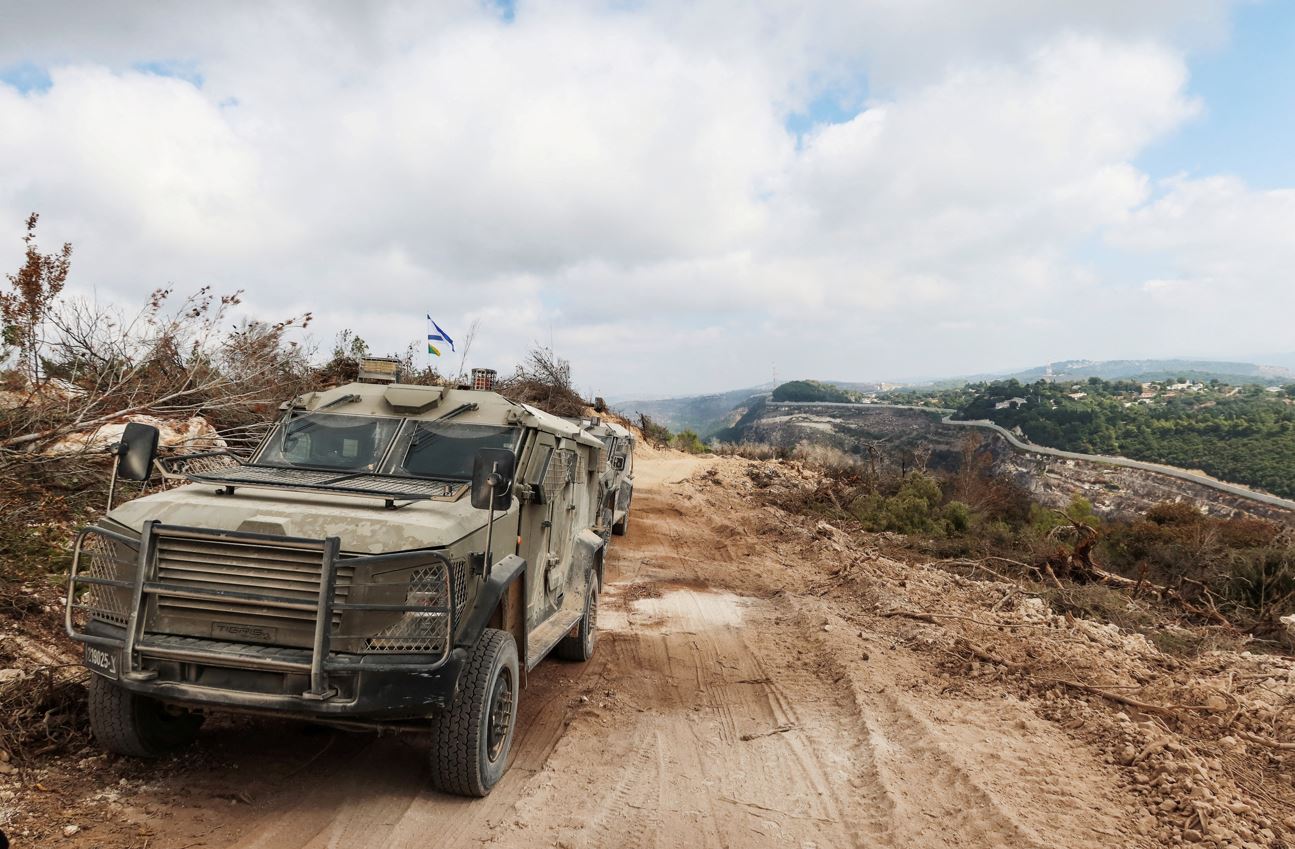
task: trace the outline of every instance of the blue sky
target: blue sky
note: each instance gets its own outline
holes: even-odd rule
[[[0,67],[0,83],[14,88],[21,93],[42,92],[48,89],[51,81],[47,69],[33,62],[27,61]]]
[[[1203,101],[1204,112],[1167,138],[1156,143],[1135,161],[1155,178],[1182,172],[1195,176],[1203,174],[1233,174],[1256,186],[1295,187],[1295,2],[1271,1],[1266,3],[1241,5],[1234,13],[1231,37],[1220,49],[1196,54],[1189,58],[1190,76],[1188,91]]]

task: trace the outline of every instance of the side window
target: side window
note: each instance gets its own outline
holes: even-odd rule
[[[550,496],[543,485],[553,458],[555,447],[547,445],[537,445],[526,482],[542,501],[547,501]]]
[[[546,500],[551,500],[558,495],[567,484],[574,481],[578,457],[575,451],[568,449],[562,449],[553,452],[544,475],[542,484]]]

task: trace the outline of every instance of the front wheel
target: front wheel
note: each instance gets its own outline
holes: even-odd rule
[[[144,758],[156,758],[189,745],[196,737],[203,720],[202,715],[169,706],[154,699],[125,690],[99,675],[92,675],[88,687],[89,720],[93,736],[103,748],[119,754]]]
[[[431,740],[431,777],[433,785],[443,792],[472,797],[486,797],[505,772],[515,727],[519,677],[516,642],[509,632],[487,628],[473,647],[461,677],[461,685],[451,706],[433,717]]]

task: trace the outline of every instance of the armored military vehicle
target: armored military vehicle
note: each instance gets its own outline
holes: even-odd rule
[[[615,422],[597,417],[571,420],[579,423],[583,430],[601,441],[604,450],[600,453],[598,471],[597,526],[606,533],[624,535],[628,527],[630,505],[633,493],[633,454],[635,439],[631,431]]]
[[[578,425],[488,391],[361,381],[294,399],[248,462],[205,456],[189,465],[186,484],[122,503],[76,537],[67,601],[66,628],[85,647],[91,726],[102,747],[127,755],[156,756],[191,742],[207,712],[228,710],[429,732],[432,781],[445,792],[485,796],[505,772],[526,674],[550,653],[579,662],[593,653],[606,539],[595,530],[602,441]],[[113,478],[147,480],[157,449],[157,432],[143,425],[127,426]]]

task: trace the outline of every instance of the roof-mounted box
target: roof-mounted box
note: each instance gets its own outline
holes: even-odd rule
[[[365,357],[360,359],[359,364],[358,380],[362,382],[383,383],[393,383],[399,380],[401,368],[401,364],[398,359],[381,357]]]

